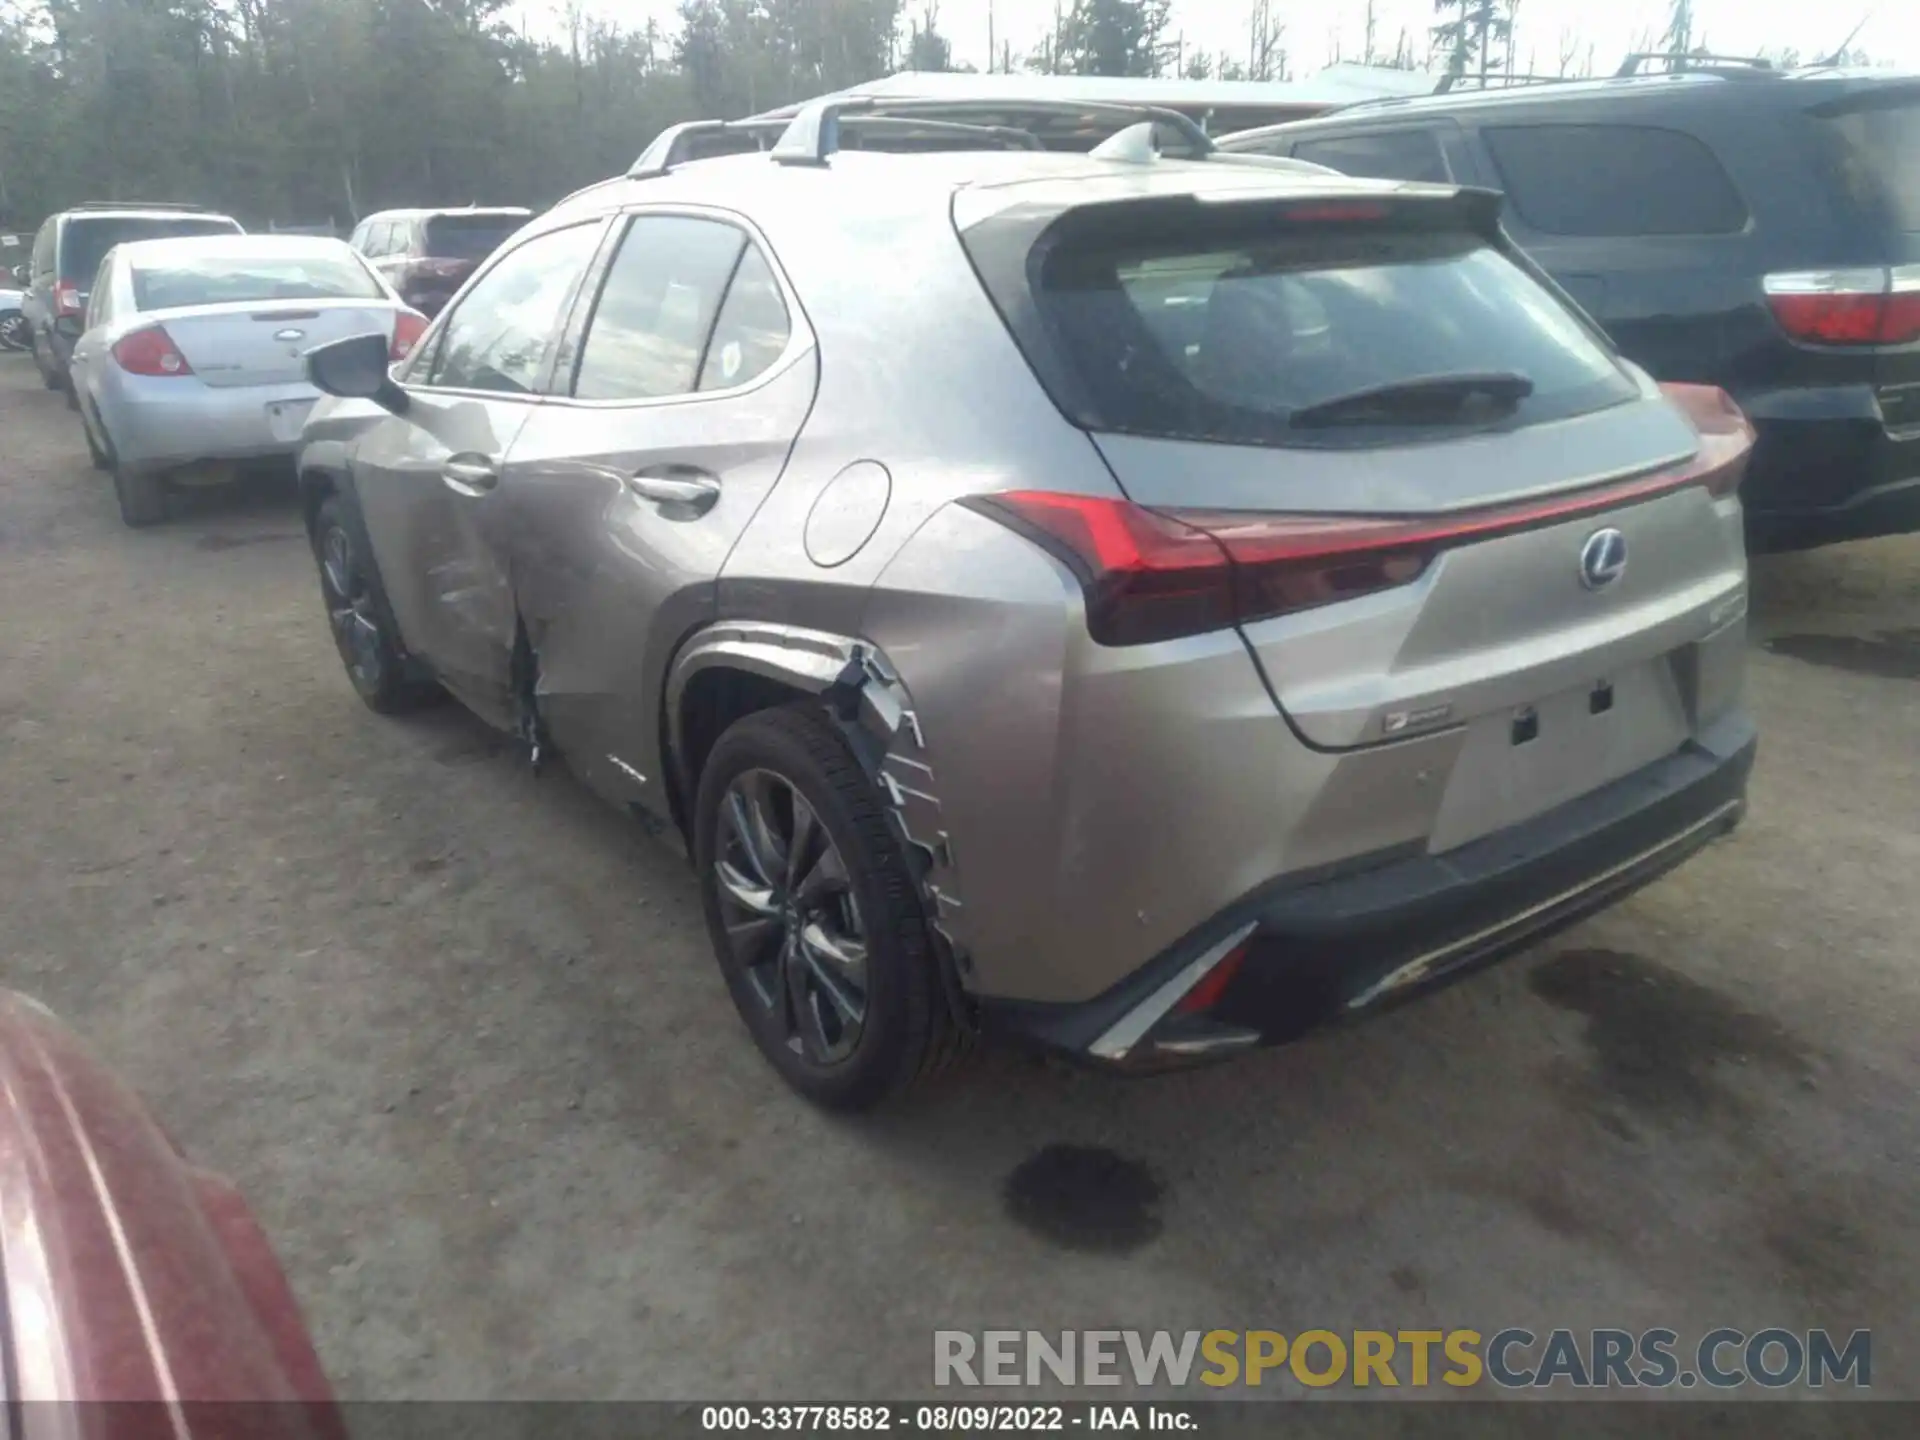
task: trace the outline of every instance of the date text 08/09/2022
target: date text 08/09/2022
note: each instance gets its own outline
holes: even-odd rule
[[[961,1404],[737,1405],[704,1406],[701,1411],[702,1431],[779,1432],[815,1435],[822,1433],[900,1431],[904,1433],[1122,1431],[1190,1432],[1199,1428],[1192,1410],[1180,1406],[1142,1403],[1049,1405]]]

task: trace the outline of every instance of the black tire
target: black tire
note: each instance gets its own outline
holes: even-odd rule
[[[62,379],[42,357],[40,344],[37,336],[30,347],[44,387],[51,391],[62,389]]]
[[[64,387],[65,403],[68,410],[78,413],[80,406],[76,389],[70,379]]]
[[[18,311],[10,311],[0,316],[0,352],[14,352],[30,348],[30,329],[22,313]]]
[[[953,1016],[936,966],[941,963],[925,921],[916,885],[874,786],[830,720],[811,704],[757,712],[734,723],[715,744],[702,771],[696,802],[695,852],[711,943],[738,1011],[765,1057],[797,1092],[822,1107],[844,1111],[868,1110],[943,1070],[970,1045],[971,1032]],[[849,1054],[826,1064],[808,1054],[799,1030],[755,982],[752,969],[786,968],[788,950],[754,968],[742,961],[729,937],[717,867],[725,837],[721,811],[736,783],[771,774],[804,800],[843,863],[845,883],[864,934],[864,1015]]]
[[[81,412],[81,424],[91,463],[95,469],[104,471],[111,470],[113,462],[110,455],[95,438],[93,424],[89,423],[89,413],[83,408]]]
[[[337,494],[327,496],[314,511],[309,530],[329,626],[348,677],[365,704],[377,713],[391,715],[416,709],[439,700],[443,693],[437,685],[418,676],[392,631],[385,607],[378,601],[370,558],[364,553],[363,531],[347,500]]]
[[[111,463],[111,472],[122,520],[129,528],[147,528],[167,520],[170,508],[170,494],[163,477],[152,473],[131,472],[117,463]]]

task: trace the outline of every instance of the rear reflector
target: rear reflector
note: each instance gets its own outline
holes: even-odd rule
[[[406,358],[430,323],[425,316],[411,310],[396,311],[389,356],[390,362],[396,363]]]
[[[111,353],[121,368],[131,374],[165,377],[191,376],[194,372],[162,326],[154,325],[128,332],[112,346]]]
[[[1248,945],[1244,942],[1229,952],[1190,989],[1174,1006],[1175,1012],[1189,1014],[1202,1013],[1212,1008],[1221,999],[1247,957]]]
[[[1767,276],[1763,283],[1770,308],[1781,327],[1790,337],[1806,343],[1837,346],[1899,346],[1920,340],[1920,267],[1903,266],[1781,273]]]
[[[1447,549],[1603,512],[1697,485],[1718,497],[1737,489],[1751,451],[1754,432],[1734,401],[1715,386],[1669,385],[1661,388],[1698,430],[1701,443],[1690,461],[1654,473],[1527,501],[1441,515],[1398,517],[1147,509],[1124,499],[1043,491],[1018,491],[968,497],[960,502],[1026,536],[1060,559],[1081,581],[1089,633],[1100,644],[1123,647],[1198,634],[1386,591],[1414,582]]]

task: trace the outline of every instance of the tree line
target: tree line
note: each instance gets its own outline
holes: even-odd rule
[[[373,209],[406,204],[519,203],[537,207],[625,167],[658,130],[683,119],[742,115],[905,69],[953,69],[953,46],[940,28],[938,0],[836,0],[681,0],[676,25],[621,26],[573,0],[556,25],[537,35],[514,23],[508,0],[0,0],[0,229],[26,230],[45,214],[83,200],[186,200],[222,207],[251,224],[330,223],[343,228]],[[1170,0],[1057,0],[1051,26],[1017,53],[1010,37],[990,37],[991,67],[1055,73],[1286,80],[1294,75],[1293,43],[1273,0],[1247,0],[1244,48],[1192,51],[1171,24]],[[1434,27],[1421,36],[1380,37],[1366,0],[1363,53],[1325,57],[1465,73],[1515,70],[1515,31],[1524,0],[1436,0]],[[1683,51],[1694,46],[1690,0],[1673,0],[1674,21],[1663,47]],[[1560,74],[1579,71],[1562,38]]]

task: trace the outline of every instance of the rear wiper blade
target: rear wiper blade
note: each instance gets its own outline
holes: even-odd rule
[[[1483,418],[1497,418],[1534,391],[1534,381],[1518,372],[1495,371],[1439,374],[1415,377],[1350,392],[1292,411],[1287,422],[1294,428],[1320,428],[1346,424],[1449,424]]]

